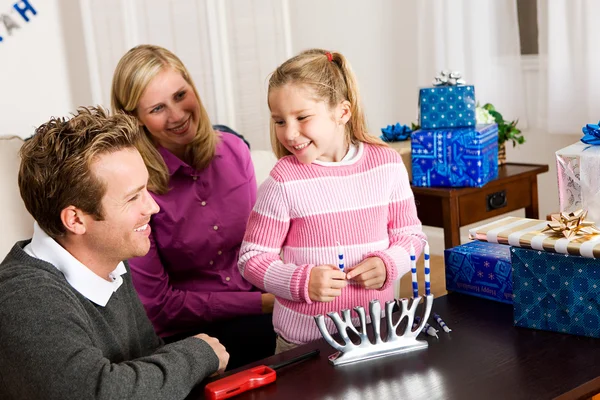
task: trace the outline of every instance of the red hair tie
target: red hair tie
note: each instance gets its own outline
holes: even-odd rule
[[[326,55],[329,62],[332,62],[333,61],[333,57],[331,53],[330,52],[326,52],[325,55]]]

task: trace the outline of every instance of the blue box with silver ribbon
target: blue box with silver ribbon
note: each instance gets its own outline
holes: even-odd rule
[[[513,290],[510,254],[510,246],[486,242],[475,241],[443,251],[444,252],[446,279],[446,287],[447,291],[453,291],[484,298],[495,301],[512,304]]]
[[[598,294],[600,287],[600,265],[598,259],[528,249],[511,246],[511,255],[513,278],[514,304],[514,326],[600,338],[600,300]]]
[[[413,132],[411,140],[412,185],[422,187],[481,187],[498,176],[498,128],[496,124],[478,125],[474,128],[442,129],[429,130],[423,129]]]
[[[441,86],[425,88],[420,89],[419,96],[419,124],[422,129],[432,129],[449,128],[472,127],[476,126],[476,116],[475,111],[476,107],[475,90],[473,85],[459,85],[455,86]]]

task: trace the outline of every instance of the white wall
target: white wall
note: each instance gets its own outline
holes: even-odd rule
[[[348,59],[357,77],[370,131],[379,136],[380,128],[398,122],[407,123],[416,119],[417,92],[416,87],[417,76],[416,59],[417,52],[416,33],[416,2],[403,2],[392,0],[364,1],[356,0],[331,0],[327,1],[313,0],[289,0],[290,8],[292,47],[294,55],[303,50],[316,47],[340,52]]]
[[[35,127],[44,122],[51,116],[62,116],[72,111],[73,105],[68,69],[69,61],[66,56],[58,4],[57,0],[31,0],[30,4],[37,11],[37,15],[28,14],[31,20],[27,23],[12,7],[16,0],[0,0],[0,14],[6,14],[21,27],[12,31],[12,35],[8,35],[4,25],[0,23],[0,36],[4,37],[0,45],[0,110],[2,128],[0,134],[15,134],[24,138],[31,135]]]

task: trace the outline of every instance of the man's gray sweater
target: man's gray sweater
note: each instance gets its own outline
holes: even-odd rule
[[[23,241],[15,245],[0,266],[0,399],[183,399],[197,383],[217,370],[219,361],[215,353],[205,341],[193,337],[165,346],[155,333],[133,287],[127,263],[122,285],[112,296],[105,307],[94,304],[69,285],[62,273],[50,264],[29,256],[23,249],[30,241]]]

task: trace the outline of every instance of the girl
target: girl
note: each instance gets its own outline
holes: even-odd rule
[[[245,143],[235,135],[214,130],[188,71],[179,58],[165,48],[141,44],[123,55],[114,73],[112,89],[112,109],[135,116],[143,133],[142,139],[137,145],[149,172],[148,188],[161,209],[151,220],[151,249],[145,256],[130,260],[133,283],[158,334],[169,342],[201,332],[217,337],[231,355],[229,369],[234,368],[273,354],[275,347],[275,335],[270,318],[274,296],[261,292],[241,277],[237,268],[238,254],[248,219],[255,201],[256,183],[249,150]]]
[[[276,295],[273,317],[274,328],[278,335],[276,352],[320,338],[313,316],[360,305],[368,309],[369,300],[378,299],[381,303],[393,299],[393,281],[410,270],[409,248],[411,243],[419,253],[426,238],[422,231],[407,173],[399,155],[378,139],[368,135],[354,75],[342,54],[313,49],[302,53],[279,66],[269,79],[268,102],[272,114],[271,135],[272,145],[279,161],[259,190],[257,202],[251,214],[240,252],[239,269],[244,277],[258,287]],[[340,270],[337,265],[339,243],[345,251],[346,271]],[[330,332],[335,330],[332,322],[328,320]]]

